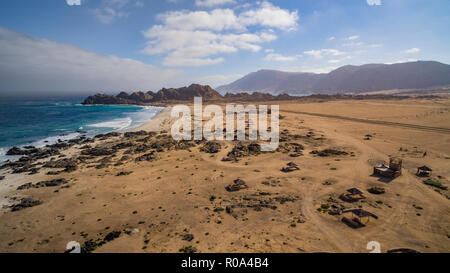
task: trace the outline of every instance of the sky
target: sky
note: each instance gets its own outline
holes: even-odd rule
[[[450,0],[278,0],[256,1],[238,0],[87,0],[1,0],[0,5],[0,96],[32,92],[36,94],[90,92],[115,93],[119,91],[156,91],[163,87],[181,87],[193,83],[208,84],[214,87],[231,82],[249,73],[263,69],[273,69],[287,71],[325,73],[344,65],[358,65],[370,63],[394,63],[421,60],[433,60],[450,64],[450,38]]]

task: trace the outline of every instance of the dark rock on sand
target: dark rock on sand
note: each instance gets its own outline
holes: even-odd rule
[[[149,133],[145,131],[141,130],[142,131],[130,132],[126,132],[124,135],[125,138],[130,138],[142,136],[146,136],[150,134]]]
[[[347,152],[334,149],[327,149],[320,151],[314,150],[309,153],[311,154],[315,154],[322,157],[335,156],[344,155],[348,155],[348,153]]]
[[[183,235],[182,236],[182,240],[191,241],[194,239],[194,235],[192,234],[185,234]]]
[[[113,231],[109,233],[105,236],[104,241],[107,242],[113,241],[115,239],[119,237],[120,237],[121,233],[121,231]]]
[[[123,172],[119,172],[116,176],[126,176],[132,174],[130,173],[134,173],[131,171],[121,171]]]
[[[281,143],[278,148],[277,151],[284,153],[288,153],[292,152],[295,153],[299,153],[301,154],[304,149],[304,146],[298,143],[293,143]]]
[[[155,152],[151,152],[151,153],[146,154],[136,158],[135,161],[136,162],[147,161],[152,162],[150,161],[154,161],[158,159],[158,157]]]
[[[96,147],[96,148],[87,149],[82,151],[81,153],[82,155],[99,156],[113,155],[116,151],[115,149],[111,148]]]
[[[240,157],[241,158],[253,155],[258,155],[261,153],[261,149],[260,145],[256,143],[252,143],[248,145],[243,144],[242,142],[238,142],[234,147],[227,155],[228,156],[221,160],[224,161],[238,161]]]
[[[221,148],[221,144],[215,141],[207,141],[200,149],[200,151],[207,153],[217,153],[219,152]]]
[[[46,181],[42,181],[35,184],[29,183],[27,183],[18,187],[17,190],[23,190],[33,188],[52,187],[54,187],[66,184],[69,182],[66,179],[62,178],[58,179],[57,179]]]
[[[385,189],[381,187],[371,187],[373,188],[369,188],[368,191],[369,193],[376,194],[383,194],[385,193]]]
[[[182,248],[178,251],[180,252],[185,253],[196,253],[197,251],[197,249],[195,247],[191,246],[187,246]]]
[[[66,158],[64,159],[63,159],[55,161],[52,160],[43,165],[43,167],[48,168],[60,168],[64,169],[64,172],[72,172],[76,170],[77,168],[77,163],[75,160]]]
[[[23,198],[20,203],[10,206],[12,212],[21,210],[27,208],[35,206],[42,204],[42,201],[38,200],[35,200],[31,198]]]
[[[100,134],[95,136],[94,138],[104,139],[108,139],[108,138],[121,136],[121,134],[117,132],[109,132],[111,133],[104,134]]]

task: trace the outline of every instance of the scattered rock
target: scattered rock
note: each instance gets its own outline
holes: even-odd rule
[[[192,234],[185,234],[183,235],[182,236],[182,240],[191,241],[194,239],[194,235]]]
[[[76,170],[77,168],[77,163],[75,160],[66,158],[64,159],[63,159],[55,161],[52,160],[43,165],[43,167],[48,168],[60,168],[64,169],[63,172],[72,172]]]
[[[322,157],[334,156],[347,155],[349,154],[347,152],[334,149],[326,149],[321,151],[314,150],[309,153],[311,154],[315,154]]]
[[[130,173],[134,173],[131,171],[121,171],[123,172],[119,172],[116,176],[126,176],[132,174]]]
[[[61,186],[59,185],[67,184],[68,182],[66,179],[62,178],[58,179],[57,179],[46,181],[42,181],[35,184],[33,184],[30,182],[25,184],[18,187],[17,190],[23,190],[33,188],[52,187]]]
[[[98,156],[105,156],[114,154],[116,151],[115,149],[109,148],[95,147],[97,148],[92,148],[83,150],[81,153],[83,155],[88,155],[97,157]]]
[[[180,252],[185,253],[196,253],[197,251],[197,249],[195,247],[191,246],[187,246],[182,248],[178,251]]]
[[[222,161],[238,161],[240,157],[241,158],[253,155],[258,155],[261,153],[261,149],[260,145],[256,143],[252,143],[248,145],[243,144],[242,142],[238,142],[234,147],[227,155],[227,157],[223,158]]]
[[[385,189],[382,187],[372,187],[368,189],[368,192],[374,194],[383,194],[385,193]]]
[[[35,200],[31,198],[23,198],[20,203],[10,206],[12,212],[21,210],[27,208],[35,206],[42,204],[42,201],[38,200]]]
[[[142,136],[146,136],[150,134],[145,131],[141,130],[142,131],[130,132],[126,132],[124,135],[125,138],[132,138]]]
[[[217,153],[219,152],[221,148],[221,144],[215,141],[207,141],[200,149],[200,151],[207,153]]]
[[[147,161],[149,162],[154,161],[158,159],[158,157],[155,152],[151,152],[151,153],[146,154],[136,158],[135,161],[136,162]]]
[[[104,241],[107,242],[113,241],[115,239],[119,237],[120,237],[121,233],[121,231],[113,231],[109,233],[105,236]]]

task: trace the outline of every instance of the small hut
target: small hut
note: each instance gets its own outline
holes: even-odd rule
[[[356,202],[362,199],[363,199],[367,198],[363,195],[363,192],[356,188],[352,188],[347,190],[347,193],[344,193],[339,196],[340,199],[346,202]]]
[[[352,209],[350,210],[344,211],[344,213],[350,213],[352,214],[351,219],[347,218],[348,217],[343,217],[342,222],[346,223],[348,225],[353,228],[359,228],[363,227],[367,225],[371,217],[378,220],[378,216],[372,213],[362,209]]]
[[[423,165],[425,166],[418,167],[416,175],[422,177],[427,177],[431,176],[432,170],[432,169],[427,166]]]
[[[225,189],[230,192],[238,191],[242,189],[247,189],[248,187],[244,181],[240,179],[235,179],[233,183],[226,186]]]
[[[376,167],[374,167],[374,171],[373,174],[376,175],[391,178],[395,178],[401,175],[402,171],[402,159],[398,158],[390,158],[389,167],[385,166],[385,164],[381,164],[380,166]]]

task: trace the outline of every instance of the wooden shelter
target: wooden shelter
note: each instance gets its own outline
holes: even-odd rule
[[[377,167],[374,167],[373,174],[376,175],[391,178],[395,178],[401,175],[402,171],[402,159],[398,158],[390,158],[389,166],[388,167],[383,164]]]
[[[347,193],[344,193],[339,196],[340,199],[346,202],[355,202],[366,198],[363,194],[363,192],[356,188],[352,188],[347,190]]]
[[[247,189],[248,187],[244,181],[240,179],[236,179],[232,184],[226,186],[225,189],[230,192],[242,190],[240,189]]]
[[[423,165],[425,166],[418,167],[416,175],[419,176],[423,177],[427,177],[431,176],[432,170],[432,169],[427,166]]]
[[[372,213],[362,209],[351,209],[343,212],[344,213],[350,213],[352,214],[351,218],[343,217],[342,222],[346,223],[349,226],[353,228],[359,228],[363,227],[367,225],[371,217],[378,220],[378,216]]]

